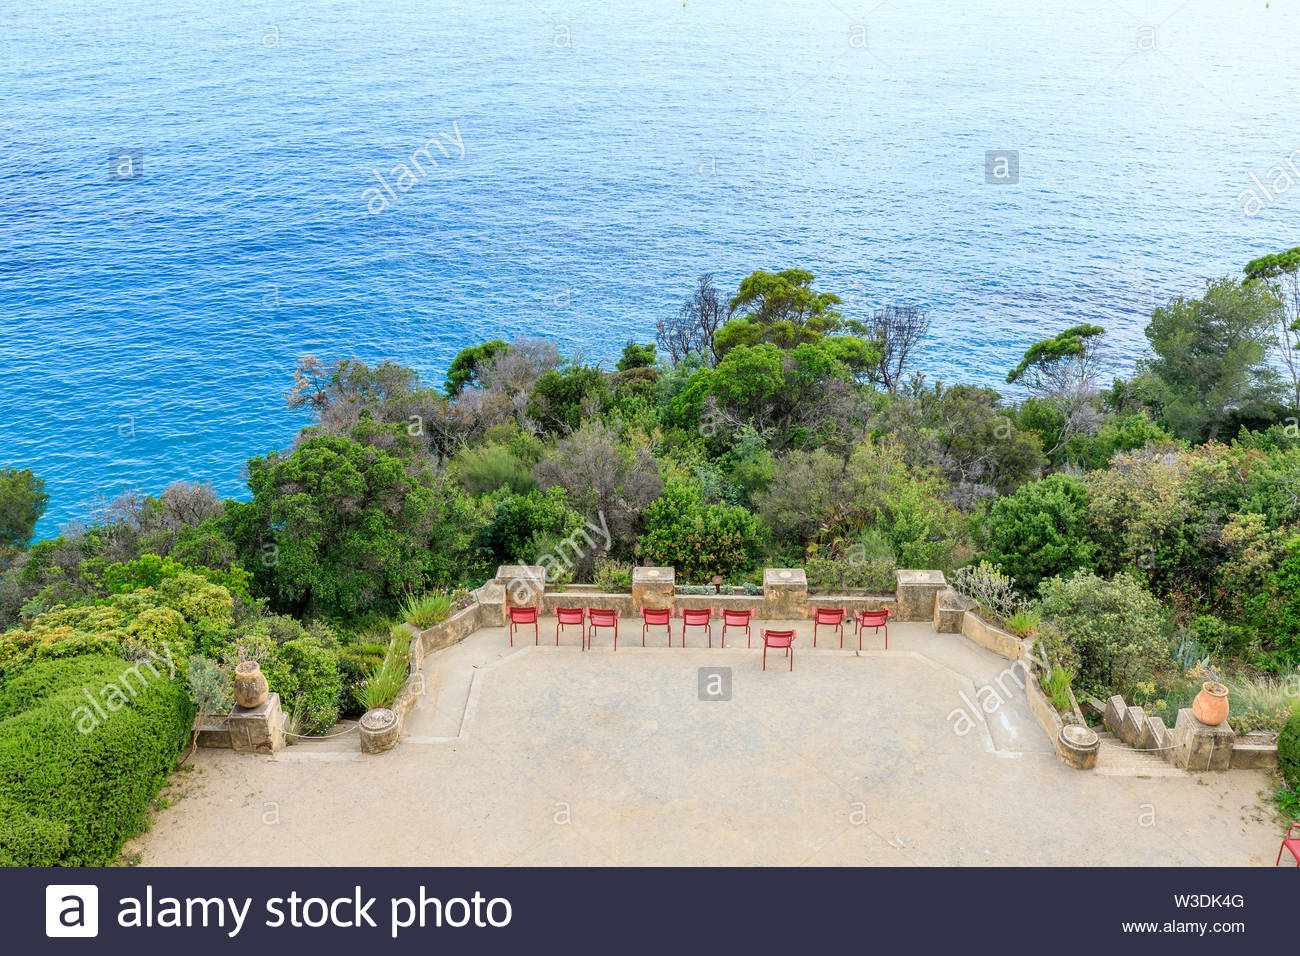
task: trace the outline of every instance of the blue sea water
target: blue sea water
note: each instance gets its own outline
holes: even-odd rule
[[[10,0],[0,12],[0,463],[33,467],[53,494],[42,535],[124,487],[156,492],[172,479],[211,479],[223,494],[240,495],[245,458],[287,445],[302,420],[282,402],[298,356],[394,358],[438,382],[457,349],[488,338],[541,334],[608,364],[628,338],[645,340],[705,270],[726,289],[754,268],[806,267],[856,315],[893,298],[930,307],[935,330],[920,364],[929,376],[997,384],[1029,342],[1084,319],[1106,326],[1115,369],[1132,367],[1150,308],[1262,253],[1300,244],[1300,186],[1272,189],[1260,214],[1245,216],[1242,192],[1300,148],[1294,103],[1300,8],[1294,0],[853,2],[849,0],[627,0],[556,5],[547,0],[334,0],[292,5],[271,2]],[[440,133],[448,154],[433,147],[416,183],[401,193],[390,171]],[[985,183],[987,150],[1018,150],[1019,183]],[[140,178],[111,178],[110,150],[140,149]],[[371,214],[377,170],[394,190],[392,208]]]

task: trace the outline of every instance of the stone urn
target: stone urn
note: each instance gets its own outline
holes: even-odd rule
[[[236,702],[239,706],[248,709],[260,707],[268,699],[269,685],[261,671],[259,663],[255,661],[245,661],[236,666],[234,674],[234,694]]]
[[[1229,709],[1228,690],[1223,684],[1211,681],[1202,684],[1202,689],[1194,699],[1192,708],[1194,716],[1206,726],[1218,726],[1228,717]]]

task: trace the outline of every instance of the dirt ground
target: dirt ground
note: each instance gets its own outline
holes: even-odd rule
[[[172,781],[152,826],[125,851],[146,865],[1039,865],[1272,865],[1282,833],[1264,797],[1269,778],[1254,770],[1191,776],[1158,761],[1079,772],[1062,766],[1001,659],[956,635],[937,635],[926,625],[892,625],[888,651],[871,635],[862,654],[823,636],[814,651],[809,626],[801,624],[793,673],[779,652],[770,652],[765,672],[757,649],[705,647],[702,634],[668,650],[661,634],[642,650],[639,626],[624,625],[616,653],[603,636],[593,651],[580,651],[576,627],[555,647],[553,620],[542,619],[542,646],[509,646],[504,629],[486,629],[426,660],[427,687],[395,751],[377,757],[360,754],[354,727],[341,726],[331,740],[299,742],[274,758],[205,749]],[[721,668],[730,682],[729,699],[700,699],[722,686],[701,668]],[[985,685],[1004,700],[984,714]]]

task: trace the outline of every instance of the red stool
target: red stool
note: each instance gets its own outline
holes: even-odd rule
[[[790,671],[793,667],[793,650],[792,646],[796,636],[795,630],[779,630],[761,629],[761,636],[764,642],[763,663],[763,670],[765,670],[766,656],[767,647],[785,648],[790,660]]]
[[[877,634],[880,628],[884,626],[885,638],[885,649],[888,649],[888,631],[887,622],[891,615],[891,611],[887,608],[877,611],[871,611],[861,610],[856,613],[856,627],[860,651],[862,647],[862,632],[867,626],[876,629],[872,632]]]
[[[641,613],[643,620],[643,647],[645,646],[646,634],[648,626],[666,626],[668,635],[668,646],[671,647],[671,625],[672,609],[660,609],[642,608]]]

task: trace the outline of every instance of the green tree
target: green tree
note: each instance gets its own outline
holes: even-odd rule
[[[465,348],[458,353],[449,366],[443,389],[449,398],[456,398],[465,388],[479,386],[482,372],[494,357],[510,348],[508,343],[499,339],[495,339],[478,345]]]
[[[22,551],[30,543],[36,523],[44,512],[50,496],[44,490],[44,481],[36,477],[30,469],[18,469],[9,467],[0,469],[0,568],[5,564],[5,552]]]
[[[874,352],[856,350],[836,337],[814,343],[806,342],[785,351],[773,343],[739,346],[727,352],[716,368],[696,371],[686,388],[670,402],[670,416],[678,425],[704,425],[706,433],[716,438],[737,434],[746,425],[766,435],[777,450],[812,441],[845,441],[866,415],[852,367],[844,359],[870,366]]]
[[[1130,694],[1136,682],[1147,678],[1168,661],[1167,616],[1159,601],[1129,575],[1121,574],[1107,580],[1089,572],[1080,571],[1068,578],[1054,578],[1042,583],[1040,609],[1045,620],[1056,625],[1079,652],[1081,663],[1078,678],[1082,687],[1095,692]]]
[[[476,570],[464,561],[477,523],[446,481],[375,448],[332,435],[309,438],[287,456],[276,453],[249,462],[249,483],[254,500],[231,506],[227,518],[259,586],[278,608],[347,618],[393,608],[404,591],[423,591],[431,584],[459,580]]]
[[[983,557],[1011,575],[1021,593],[1034,594],[1045,579],[1092,567],[1092,545],[1089,538],[1086,486],[1076,478],[1063,474],[1057,474],[1021,487],[1012,494],[993,501],[985,526],[986,547]]]
[[[583,527],[584,517],[569,506],[565,489],[553,486],[545,491],[535,490],[526,494],[507,497],[497,504],[494,516],[484,531],[484,542],[497,564],[537,564],[542,552],[556,541],[567,538]]]
[[[655,342],[642,345],[629,340],[625,346],[615,368],[621,372],[638,368],[652,368],[655,363]]]
[[[731,319],[717,331],[714,337],[715,352],[720,357],[733,348],[770,342],[788,350],[802,343],[815,342],[843,327],[843,317],[835,307],[843,301],[837,295],[816,291],[811,287],[816,278],[812,273],[796,268],[773,273],[756,271],[741,281],[737,293],[730,302]]]
[[[1208,282],[1205,294],[1200,299],[1172,298],[1166,306],[1155,309],[1145,332],[1154,354],[1139,366],[1157,380],[1165,419],[1177,436],[1193,440],[1214,439],[1235,415],[1256,414],[1279,397],[1279,377],[1267,360],[1269,350],[1275,343],[1274,331],[1285,307],[1276,290],[1261,282],[1223,278]]]
[[[1022,383],[1041,401],[1046,402],[1056,413],[1059,423],[1051,443],[1044,442],[1046,455],[1051,458],[1077,435],[1086,434],[1095,429],[1099,416],[1096,408],[1099,359],[1098,344],[1105,330],[1096,325],[1082,324],[1070,328],[1051,338],[1033,344],[1025,353],[1020,363],[1005,376],[1008,383]]]
[[[576,365],[564,369],[548,371],[536,380],[528,405],[528,414],[546,431],[552,433],[566,433],[578,429],[584,418],[593,416],[607,409],[612,401],[610,386],[604,372],[592,366]]]
[[[1279,352],[1291,381],[1290,399],[1293,409],[1300,410],[1300,246],[1283,252],[1260,257],[1248,263],[1243,270],[1249,278],[1269,284],[1283,301],[1284,307],[1279,317]]]

